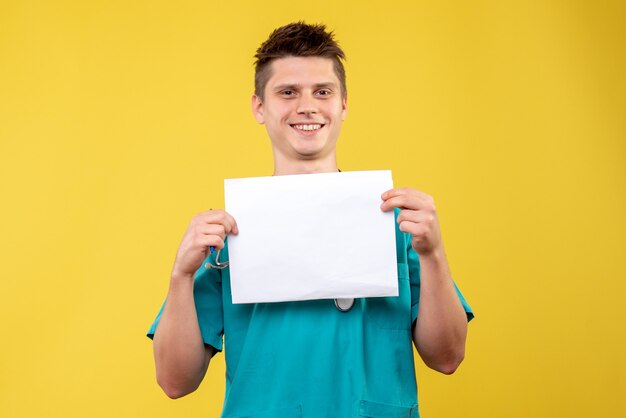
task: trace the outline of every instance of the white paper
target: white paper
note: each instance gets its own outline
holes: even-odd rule
[[[381,193],[393,187],[391,171],[348,172],[277,176],[225,180],[225,197],[226,209],[236,220],[240,234],[228,236],[232,303],[251,303],[343,298],[398,296],[398,285],[394,212],[381,212]]]

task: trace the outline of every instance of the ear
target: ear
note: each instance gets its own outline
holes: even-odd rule
[[[342,99],[342,121],[344,121],[347,115],[347,93]]]
[[[264,124],[264,120],[263,103],[260,97],[259,98],[256,94],[252,96],[251,104],[252,108],[252,112],[255,118],[258,122],[260,124]]]

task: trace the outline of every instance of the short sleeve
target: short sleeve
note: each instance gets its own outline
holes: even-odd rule
[[[213,347],[220,352],[223,346],[223,318],[222,295],[222,283],[220,271],[215,269],[206,269],[203,264],[196,273],[194,280],[194,299],[198,321],[204,343]],[[153,338],[159,323],[165,304],[164,302],[160,310],[150,328],[147,334],[148,338]]]
[[[407,260],[408,264],[411,290],[411,307],[412,323],[416,320],[418,312],[420,296],[420,279],[421,275],[420,266],[419,255],[416,253],[411,244],[411,238],[409,234],[407,234],[406,242]],[[466,313],[468,322],[474,318],[474,314],[472,309],[464,297],[455,283],[453,283],[457,294]]]

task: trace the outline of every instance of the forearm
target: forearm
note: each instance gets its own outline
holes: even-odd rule
[[[156,332],[154,336],[154,350],[157,380],[167,395],[173,398],[178,398],[194,391],[199,385],[206,372],[210,356],[205,347],[202,338],[197,318],[193,294],[193,277],[172,277],[166,303]]]
[[[449,374],[454,372],[463,359],[465,351],[465,343],[467,332],[467,317],[456,292],[449,270],[444,251],[442,249],[424,256],[420,255],[421,277],[419,309],[415,326],[413,332],[413,340],[420,355],[428,366],[443,373]]]

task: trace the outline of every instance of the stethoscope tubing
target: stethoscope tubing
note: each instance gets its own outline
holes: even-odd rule
[[[347,312],[352,309],[355,303],[355,298],[337,298],[333,300],[337,310],[343,313]],[[215,265],[209,261],[206,262],[205,267],[207,269],[215,269],[220,270],[229,267],[229,261],[220,262],[219,259],[221,253],[221,249],[216,251],[215,261]],[[213,248],[210,249],[213,250]]]

